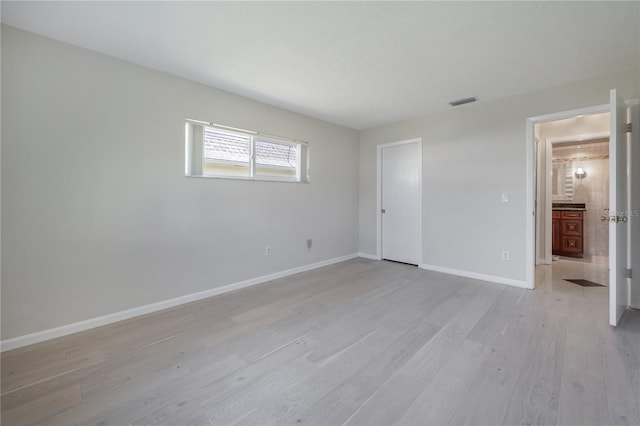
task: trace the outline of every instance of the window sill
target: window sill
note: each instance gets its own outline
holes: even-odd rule
[[[190,178],[199,178],[210,179],[229,180],[248,181],[267,182],[288,183],[301,184],[309,184],[309,181],[301,181],[286,179],[277,179],[262,177],[252,177],[230,176],[201,175],[190,175],[186,174],[185,177]]]

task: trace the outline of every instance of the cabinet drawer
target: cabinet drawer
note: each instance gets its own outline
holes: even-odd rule
[[[583,244],[582,237],[564,236],[563,235],[561,243],[561,249],[563,252],[581,254],[583,250]]]
[[[559,211],[552,211],[552,219],[560,219],[560,215],[561,216]]]
[[[561,214],[562,219],[582,219],[583,217],[583,212],[579,211],[562,211]]]
[[[567,219],[561,221],[561,226],[562,230],[561,231],[562,235],[575,236],[582,237],[582,220],[565,220]]]

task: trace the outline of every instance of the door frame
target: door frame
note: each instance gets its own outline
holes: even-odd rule
[[[418,266],[422,265],[422,228],[423,210],[422,201],[423,197],[422,193],[423,171],[423,157],[422,138],[413,138],[394,142],[377,145],[377,161],[376,204],[376,256],[377,260],[382,260],[382,215],[381,211],[382,207],[382,155],[383,149],[411,144],[417,144],[420,160],[418,164],[419,180],[418,184],[419,188],[418,203],[419,208],[418,235],[418,257],[419,261]]]
[[[535,189],[536,182],[535,177],[535,159],[537,155],[535,141],[535,124],[551,121],[556,121],[582,115],[598,114],[610,111],[610,103],[577,109],[546,114],[527,118],[526,123],[526,236],[526,288],[535,289],[536,243],[536,226],[537,207],[535,203],[536,190]]]

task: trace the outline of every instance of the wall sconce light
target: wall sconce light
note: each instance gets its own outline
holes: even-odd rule
[[[581,179],[582,179],[586,176],[586,172],[582,167],[578,167],[575,173],[576,178]]]

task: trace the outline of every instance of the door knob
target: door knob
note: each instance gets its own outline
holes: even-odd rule
[[[381,209],[381,213],[384,214],[386,213],[386,209],[382,208],[384,209]]]

